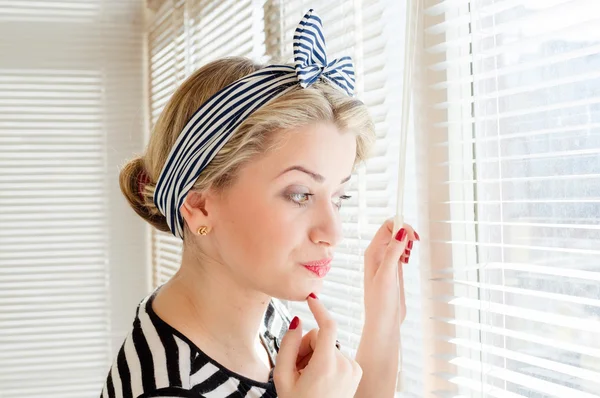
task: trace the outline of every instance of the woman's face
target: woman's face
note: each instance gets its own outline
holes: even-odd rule
[[[203,240],[210,236],[211,247],[207,248],[239,283],[278,298],[290,300],[303,300],[311,292],[319,293],[323,282],[323,275],[319,276],[301,264],[332,258],[335,245],[342,239],[341,223],[338,206],[343,205],[346,185],[352,171],[356,153],[356,139],[353,134],[340,132],[333,124],[321,123],[280,134],[276,149],[243,167],[235,183],[220,196],[207,197],[206,209],[212,230],[209,235],[196,237]]]

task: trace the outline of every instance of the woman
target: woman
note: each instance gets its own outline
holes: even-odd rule
[[[408,262],[412,241],[419,238],[407,224],[393,235],[391,219],[384,223],[365,252],[365,326],[356,359],[347,358],[336,346],[336,325],[315,293],[319,292],[332,259],[334,248],[341,238],[341,224],[338,212],[346,196],[343,190],[355,166],[365,160],[376,133],[364,103],[352,97],[354,76],[349,56],[327,62],[320,19],[310,10],[297,27],[294,43],[295,65],[259,66],[244,58],[234,57],[214,61],[195,72],[175,92],[156,123],[145,155],[128,163],[120,174],[121,189],[137,213],[159,230],[169,231],[184,240],[180,271],[140,302],[133,325],[109,372],[101,397],[281,397],[286,398],[394,396],[400,339],[399,332],[405,313],[401,263]],[[277,300],[307,300],[319,327],[302,336],[302,322],[296,316],[291,322],[284,306]]]

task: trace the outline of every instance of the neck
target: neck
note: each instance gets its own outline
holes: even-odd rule
[[[233,370],[241,371],[248,368],[243,364],[251,365],[260,362],[264,363],[268,370],[269,364],[265,349],[261,346],[260,335],[260,327],[270,299],[268,295],[249,288],[231,274],[230,269],[224,265],[206,258],[200,265],[196,256],[188,254],[184,251],[180,269],[176,274],[158,293],[164,297],[164,313],[177,314],[171,320],[177,328],[209,356]]]

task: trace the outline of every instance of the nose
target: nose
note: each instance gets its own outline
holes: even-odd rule
[[[320,203],[317,210],[314,215],[314,222],[313,226],[310,230],[310,238],[313,243],[320,245],[335,247],[342,237],[342,225],[338,211],[330,201],[323,201],[326,203]]]

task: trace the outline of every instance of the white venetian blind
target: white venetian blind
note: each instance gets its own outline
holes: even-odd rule
[[[111,327],[122,327],[113,310],[111,297],[127,305],[122,296],[111,296],[109,282],[113,270],[135,265],[124,260],[127,255],[118,245],[134,246],[136,237],[122,237],[121,233],[142,232],[132,227],[118,225],[133,220],[118,188],[118,164],[141,143],[142,126],[134,123],[141,105],[142,80],[137,80],[141,66],[141,4],[136,1],[1,1],[0,9],[0,398],[33,397],[98,397],[111,361]],[[133,283],[130,291],[138,292]]]
[[[182,81],[199,68],[216,59],[227,56],[246,56],[260,63],[265,55],[262,2],[253,1],[181,0],[179,1],[165,1],[156,13],[148,34],[149,39],[151,124],[153,125],[171,95]],[[182,241],[171,234],[152,229],[153,284],[157,286],[167,281],[179,268],[181,259]]]
[[[430,155],[427,185],[430,197],[429,226],[432,272],[431,299],[432,363],[428,392],[439,396],[484,397],[551,397],[590,398],[600,396],[600,35],[600,3],[593,0],[507,0],[503,1],[475,0],[467,1],[425,1],[423,60],[424,123]]]
[[[334,1],[324,3],[305,1],[274,2],[266,16],[267,20],[276,20],[275,15],[280,14],[281,26],[271,26],[267,48],[279,47],[280,53],[288,63],[293,61],[291,42],[294,30],[304,13],[311,8],[322,18],[329,60],[347,55],[353,58],[357,77],[356,94],[368,107],[376,126],[377,140],[372,158],[354,174],[347,192],[353,198],[345,203],[341,211],[343,223],[344,238],[336,250],[331,271],[325,279],[320,298],[332,313],[338,323],[338,337],[346,353],[354,357],[361,336],[363,323],[363,253],[376,231],[387,218],[394,216],[396,206],[402,88],[404,57],[405,15],[406,5],[404,1],[369,0],[360,2]],[[420,275],[418,269],[419,258],[416,254],[411,257],[411,264],[405,267],[408,313],[403,329],[403,373],[400,379],[405,397],[422,397],[422,344],[420,314]],[[405,212],[407,222],[418,228],[416,201],[414,151],[413,136],[409,134]],[[307,331],[317,326],[306,304],[290,302],[291,311],[305,319]]]

